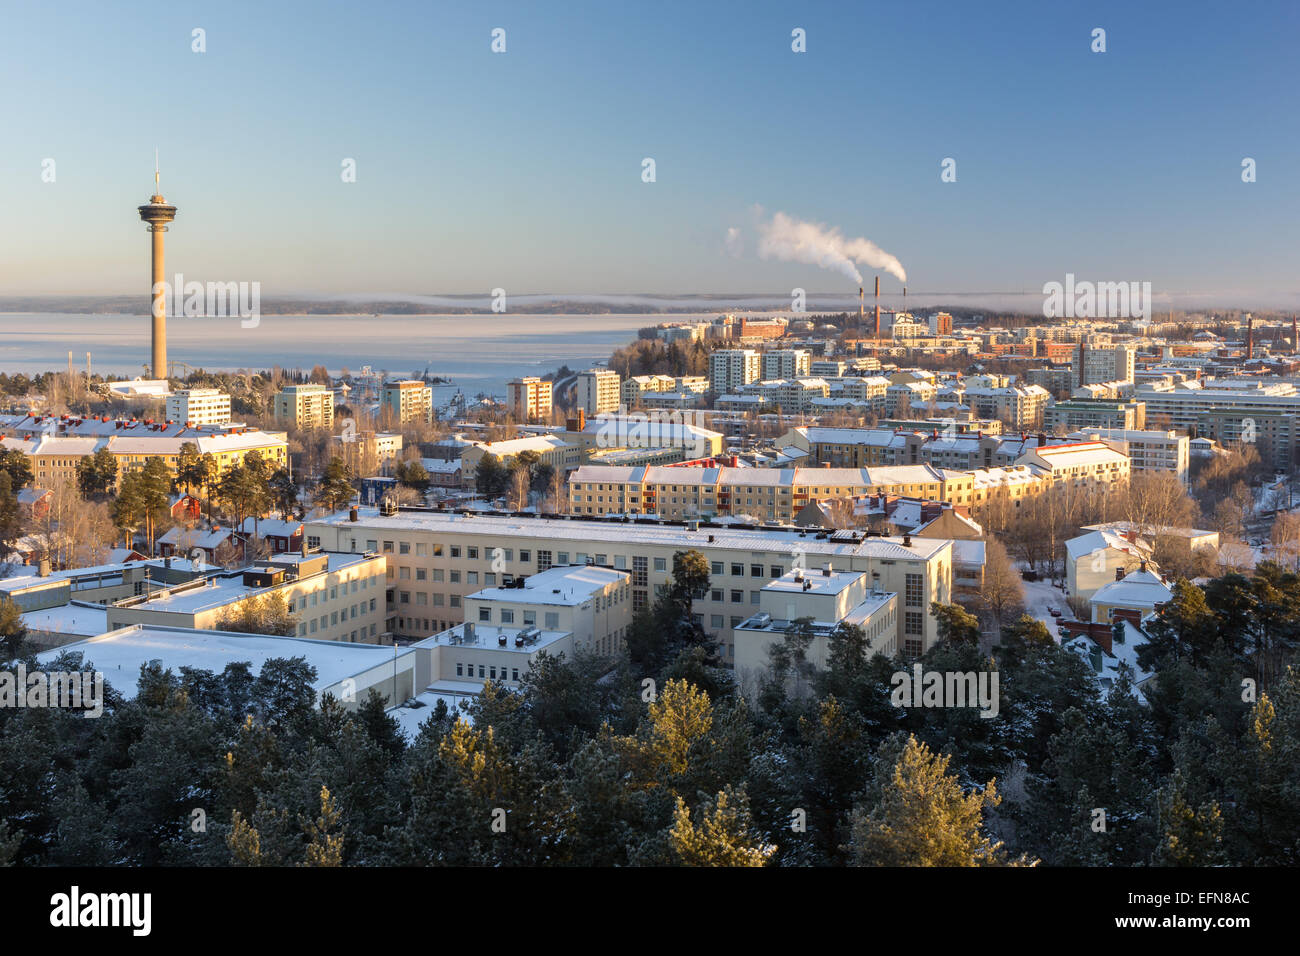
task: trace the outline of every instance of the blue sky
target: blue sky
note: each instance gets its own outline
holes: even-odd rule
[[[173,2],[20,4],[9,0],[0,33],[0,294],[133,292],[146,287],[148,238],[133,209],[151,193],[153,148],[161,149],[164,195],[181,209],[168,239],[168,267],[194,279],[260,280],[264,296],[303,292],[516,293],[857,291],[843,276],[808,265],[763,261],[756,256],[755,205],[867,237],[903,261],[912,291],[1020,291],[1063,277],[1151,281],[1158,292],[1294,292],[1300,213],[1300,98],[1296,52],[1300,5],[1285,3],[694,3]],[[733,225],[744,233],[744,253],[728,256],[722,239]],[[1092,28],[1107,29],[1107,53],[1090,52]],[[190,52],[192,28],[206,29],[207,53]],[[492,28],[506,29],[507,53],[490,52]],[[1255,158],[1259,181],[1242,184],[1240,162]],[[957,160],[957,183],[939,181],[944,157]],[[791,52],[792,28],[807,30],[807,53]],[[357,160],[357,183],[340,181],[343,158]],[[641,182],[642,158],[656,159],[657,182]],[[43,159],[56,160],[56,182],[41,182]]]

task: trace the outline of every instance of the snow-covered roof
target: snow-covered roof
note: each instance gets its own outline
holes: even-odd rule
[[[903,547],[899,537],[868,537],[856,542],[821,540],[805,528],[757,529],[733,527],[692,530],[679,524],[673,525],[652,521],[607,521],[570,518],[553,520],[538,516],[464,514],[434,511],[399,511],[393,515],[381,515],[375,507],[359,508],[359,523],[350,522],[347,510],[313,520],[309,525],[382,530],[480,534],[495,539],[511,537],[539,542],[573,542],[574,549],[600,542],[611,544],[634,542],[683,548],[696,547],[708,535],[713,537],[712,546],[722,549],[758,551],[825,556],[864,557],[900,560],[930,560],[951,546],[948,539],[911,538],[910,547]],[[736,525],[742,523],[734,519],[721,524]]]
[[[303,521],[285,521],[280,519],[268,518],[254,519],[252,516],[244,519],[241,529],[244,533],[251,535],[255,532],[261,536],[291,537],[301,532],[303,527]]]
[[[389,646],[227,632],[214,630],[132,625],[37,654],[40,663],[48,663],[64,651],[81,652],[85,662],[104,674],[106,681],[127,698],[136,696],[141,666],[155,660],[174,671],[183,666],[221,672],[230,662],[249,662],[256,674],[269,659],[302,657],[318,671],[313,686],[319,691],[380,664],[392,663],[395,651]],[[411,653],[409,648],[400,653]]]
[[[1147,635],[1129,621],[1123,619],[1120,623],[1122,640],[1112,637],[1110,653],[1105,652],[1088,635],[1080,635],[1065,642],[1063,646],[1081,655],[1092,664],[1096,654],[1100,653],[1101,665],[1099,672],[1094,666],[1094,672],[1098,678],[1102,697],[1108,692],[1118,678],[1121,663],[1130,669],[1134,696],[1141,700],[1140,685],[1151,677],[1152,673],[1139,666],[1137,659],[1137,649],[1147,643]]]
[[[88,636],[94,636],[105,633],[107,614],[105,606],[79,602],[71,602],[64,605],[43,609],[24,612],[22,618],[24,624],[29,630],[63,634],[75,634]]]
[[[501,601],[512,603],[577,606],[591,599],[593,595],[610,585],[628,579],[628,572],[603,567],[575,565],[554,567],[526,577],[522,588],[502,587],[485,588],[468,595],[468,599]]]
[[[1092,604],[1114,605],[1149,610],[1154,608],[1157,604],[1169,601],[1172,597],[1172,591],[1157,575],[1143,568],[1129,573],[1122,580],[1108,583],[1096,591],[1091,598]]]
[[[1115,531],[1096,529],[1066,541],[1067,554],[1072,561],[1108,548],[1139,556],[1144,556],[1150,553],[1150,548],[1140,540],[1136,544]]]

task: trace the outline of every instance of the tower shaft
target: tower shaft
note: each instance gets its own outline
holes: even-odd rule
[[[165,379],[167,375],[166,320],[164,227],[155,224],[151,227],[152,237],[151,276],[152,305],[151,340],[151,376],[156,379]]]

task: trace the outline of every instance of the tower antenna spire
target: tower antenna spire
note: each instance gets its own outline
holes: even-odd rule
[[[160,194],[160,172],[158,152],[157,146],[155,149],[155,194]]]

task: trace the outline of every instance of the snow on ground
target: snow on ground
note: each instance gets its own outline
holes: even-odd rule
[[[420,703],[417,707],[400,706],[388,709],[387,713],[396,719],[408,743],[412,743],[418,735],[420,725],[431,716],[439,698],[446,704],[451,715],[459,715],[467,722],[472,723],[472,719],[459,706],[466,699],[459,695],[442,695],[426,690],[414,698]]]
[[[1038,581],[1023,581],[1025,604],[1025,612],[1044,623],[1053,637],[1059,642],[1057,620],[1048,611],[1049,606],[1062,612],[1063,619],[1068,619],[1073,617],[1068,607],[1063,589],[1053,586],[1050,581],[1040,580]]]

